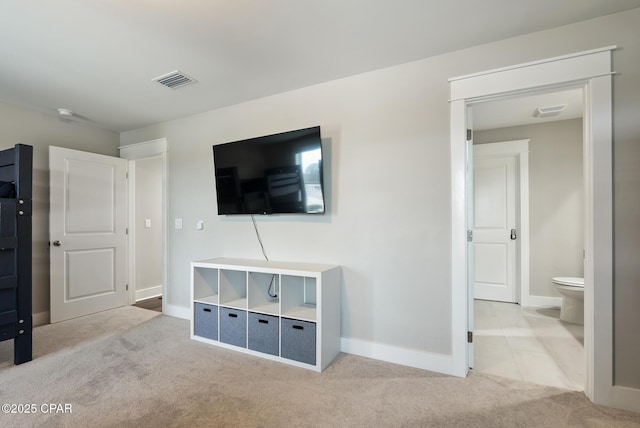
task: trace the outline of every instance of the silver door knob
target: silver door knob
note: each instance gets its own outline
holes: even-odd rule
[[[57,247],[60,247],[61,246],[61,242],[58,240],[57,240],[53,242],[53,245]]]

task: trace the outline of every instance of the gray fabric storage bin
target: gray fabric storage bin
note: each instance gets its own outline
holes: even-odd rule
[[[247,348],[247,312],[243,310],[234,309],[223,307],[220,310],[220,342],[226,343],[240,347]]]
[[[249,349],[277,356],[279,355],[279,317],[249,312],[248,319],[248,347]]]
[[[194,335],[214,340],[218,340],[218,306],[196,302],[195,301],[194,314]]]
[[[281,318],[281,357],[313,365],[316,365],[316,324],[312,322]]]

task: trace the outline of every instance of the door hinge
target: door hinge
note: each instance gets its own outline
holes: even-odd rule
[[[467,339],[468,343],[473,343],[473,332],[469,331],[467,333]]]
[[[125,287],[126,291],[130,290],[129,289],[129,284],[126,284]]]
[[[473,131],[471,129],[467,129],[466,138],[467,141],[471,141],[473,137]]]
[[[472,230],[468,230],[467,233],[467,242],[472,242],[473,240],[473,232]]]
[[[125,228],[125,234],[128,235],[129,233],[129,229],[127,228]]]
[[[126,179],[130,178],[129,177],[129,173],[127,171],[126,173]]]

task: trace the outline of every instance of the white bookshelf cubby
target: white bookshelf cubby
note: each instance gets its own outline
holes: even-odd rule
[[[280,287],[279,285],[280,279],[279,275],[254,272],[248,272],[248,287],[249,305],[248,309],[255,312],[273,315],[279,315],[280,311],[280,306],[279,293]]]
[[[193,300],[203,303],[218,304],[218,273],[217,271],[205,268],[196,268],[193,269],[192,274]]]
[[[191,339],[310,369],[320,372],[327,367],[340,351],[340,334],[341,316],[340,293],[341,276],[339,266],[331,265],[221,258],[191,262],[191,315]]]
[[[283,275],[282,278],[283,300],[282,305],[282,315],[288,317],[315,322],[317,317],[316,280],[314,277]]]
[[[219,269],[219,281],[220,287],[219,294],[220,296],[219,301],[220,305],[232,308],[241,309],[247,309],[247,276],[245,272],[227,269]]]

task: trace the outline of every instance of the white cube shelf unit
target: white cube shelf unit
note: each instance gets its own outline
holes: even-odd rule
[[[341,275],[339,266],[331,265],[220,258],[191,262],[191,339],[314,370],[320,372],[326,368],[340,352],[341,309],[340,296]]]

